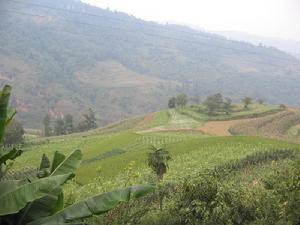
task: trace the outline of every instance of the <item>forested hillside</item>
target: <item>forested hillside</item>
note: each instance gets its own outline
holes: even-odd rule
[[[14,85],[14,95],[11,103],[18,108],[19,118],[28,128],[41,127],[43,118],[47,112],[53,117],[71,113],[78,117],[81,113],[90,107],[94,109],[103,124],[130,116],[152,111],[166,106],[168,98],[178,93],[185,93],[191,96],[205,96],[211,93],[221,92],[235,100],[247,95],[256,98],[261,98],[271,103],[282,103],[300,106],[300,61],[293,57],[279,50],[228,40],[220,36],[190,29],[186,27],[174,25],[161,25],[151,22],[146,22],[125,14],[93,7],[74,0],[30,0],[26,1],[2,0],[0,4],[0,82]]]

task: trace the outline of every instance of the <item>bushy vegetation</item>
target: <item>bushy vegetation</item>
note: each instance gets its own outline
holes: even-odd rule
[[[203,122],[211,120],[216,121],[227,120],[252,118],[268,116],[279,112],[284,110],[276,106],[269,105],[251,104],[248,108],[248,110],[244,110],[244,106],[237,104],[232,104],[229,99],[225,99],[225,101],[222,101],[220,104],[214,105],[216,103],[213,103],[213,110],[211,114],[209,108],[206,103],[198,105],[194,105],[190,107],[181,108],[177,109],[178,112],[196,120],[200,122]],[[214,102],[213,100],[209,100],[209,102]]]
[[[170,108],[183,107],[187,105],[188,101],[188,96],[184,94],[181,94],[175,97],[170,98],[168,102],[168,108]]]
[[[239,159],[230,161],[192,174],[186,173],[182,182],[177,181],[170,183],[168,178],[159,184],[159,191],[139,200],[134,202],[127,208],[125,204],[113,210],[110,214],[100,217],[96,220],[92,220],[96,224],[112,224],[119,225],[123,224],[152,225],[160,225],[227,224],[267,224],[271,225],[294,224],[299,224],[299,154],[298,150],[288,149],[275,149],[273,150],[255,152]],[[154,179],[150,176],[147,178],[144,173],[138,175],[132,172],[132,166],[130,170],[124,171],[122,182],[134,182],[134,180],[147,179]],[[164,196],[164,207],[160,208],[159,197]],[[184,163],[177,168],[183,168]],[[173,166],[171,162],[170,169]],[[96,185],[91,187],[95,189]]]
[[[273,173],[285,173],[292,177],[297,173],[294,164],[295,158],[299,153],[299,145],[290,143],[255,137],[208,137],[197,131],[197,127],[212,117],[216,120],[235,118],[241,116],[247,116],[271,114],[280,110],[277,106],[272,106],[252,104],[244,111],[244,105],[232,105],[229,99],[222,99],[221,110],[213,116],[209,116],[204,105],[179,107],[147,115],[145,117],[123,122],[101,129],[58,137],[39,138],[33,139],[25,145],[22,157],[15,160],[13,169],[6,173],[5,180],[14,178],[21,179],[26,177],[32,181],[36,181],[49,178],[53,172],[51,168],[58,156],[65,155],[73,156],[73,149],[83,149],[83,160],[77,160],[76,179],[70,180],[60,189],[65,199],[63,208],[77,210],[77,204],[85,201],[96,194],[142,183],[151,183],[156,185],[156,191],[141,199],[119,204],[119,200],[112,205],[113,210],[104,215],[100,215],[84,221],[84,223],[121,225],[128,224],[146,225],[151,224],[179,225],[208,224],[289,224],[297,223],[298,212],[297,185],[291,186],[298,177],[289,180],[280,175],[280,186],[275,186]],[[53,218],[61,218],[60,211],[56,212],[51,211],[49,221]],[[3,221],[18,220],[20,216],[16,213],[16,217],[5,217]],[[291,189],[292,193],[288,197],[291,202],[284,202],[286,192]],[[75,214],[79,217],[68,217],[75,222],[82,216]],[[230,112],[226,113],[226,102],[230,107]],[[54,149],[61,149],[63,153],[57,153]],[[48,221],[42,219],[37,219],[40,223]],[[149,155],[149,145],[153,147]],[[33,166],[40,164],[39,170]],[[31,220],[28,216],[24,221]],[[54,159],[50,161],[47,156]],[[19,172],[21,168],[25,173]],[[289,112],[283,111],[284,115]],[[254,172],[259,169],[259,173]],[[283,208],[288,205],[287,209]]]
[[[44,136],[48,137],[49,136],[54,135],[58,136],[60,135],[71,134],[75,132],[82,132],[97,128],[97,119],[96,119],[94,111],[90,108],[89,108],[88,112],[82,115],[83,119],[83,120],[79,122],[77,126],[76,127],[73,120],[73,116],[70,114],[68,114],[64,117],[58,118],[54,121],[55,123],[53,128],[51,125],[51,118],[48,113],[44,118],[43,122],[44,126]]]
[[[3,143],[6,146],[18,145],[22,145],[24,142],[24,136],[25,132],[23,127],[21,123],[15,120],[13,120],[7,127],[5,131]]]
[[[22,154],[22,150],[14,148],[5,148],[0,150],[0,200],[1,204],[0,213],[0,224],[16,224],[23,225],[28,224],[32,225],[73,224],[77,221],[96,215],[104,214],[114,208],[121,202],[128,202],[133,198],[139,198],[152,191],[153,187],[149,185],[143,186],[133,186],[110,192],[100,194],[87,198],[65,207],[62,185],[74,177],[74,173],[81,161],[82,155],[81,150],[75,150],[68,156],[56,151],[51,162],[44,153],[38,170],[35,177],[30,178],[25,176],[18,180],[11,176],[7,176],[7,172],[12,168],[14,160]],[[8,108],[11,89],[7,84],[0,93],[0,144],[3,140],[5,129],[12,119],[15,114],[15,110]]]
[[[288,165],[282,168],[278,168],[271,172],[271,176],[263,178],[261,181],[256,180],[251,184],[235,183],[225,178],[220,174],[217,176],[210,174],[201,173],[197,179],[190,180],[185,183],[180,191],[179,197],[172,212],[176,215],[178,219],[177,224],[268,224],[272,225],[277,224],[299,224],[299,212],[300,208],[299,189],[300,191],[299,180],[299,160],[292,163],[292,166]],[[239,164],[244,166],[239,167],[237,171],[245,169],[245,166],[249,167],[253,162],[262,163],[260,159],[258,161],[254,160],[258,155],[252,157],[248,157],[250,163],[246,163],[247,157]],[[273,157],[279,159],[284,151],[278,152],[275,151]],[[264,158],[263,154],[262,156],[257,158]],[[228,167],[229,163],[223,167]],[[236,167],[232,164],[231,168]]]
[[[249,105],[252,104],[252,99],[250,97],[246,97],[242,99],[242,103],[244,104],[244,109],[247,110]]]

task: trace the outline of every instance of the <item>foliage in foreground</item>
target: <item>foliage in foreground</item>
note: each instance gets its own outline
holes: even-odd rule
[[[299,224],[300,200],[300,186],[299,182],[300,168],[299,159],[295,158],[297,153],[296,151],[289,149],[280,149],[271,151],[253,153],[239,160],[234,160],[211,169],[206,170],[195,176],[186,178],[186,182],[182,184],[174,184],[170,186],[164,185],[165,195],[166,197],[164,210],[160,212],[158,203],[155,194],[148,195],[147,197],[134,202],[129,208],[119,207],[113,210],[110,217],[105,216],[96,224],[112,224],[119,225],[123,224],[152,225],[208,225],[221,224],[236,225],[240,224],[251,225],[268,225]],[[262,165],[271,170],[259,178],[253,176],[254,180],[241,181],[244,172],[247,177],[253,168],[259,169]],[[275,166],[283,160],[288,160],[286,164]],[[261,169],[258,174],[262,174]]]
[[[16,158],[21,155],[22,150],[12,149],[5,149],[0,152],[0,200],[1,204],[0,213],[0,224],[16,224],[21,225],[25,224],[38,225],[70,224],[84,218],[105,213],[114,208],[121,202],[127,202],[132,198],[142,197],[153,190],[153,186],[134,186],[94,196],[83,200],[64,208],[64,195],[61,187],[70,179],[74,177],[74,172],[80,164],[82,157],[81,150],[74,150],[68,157],[58,152],[55,153],[52,162],[44,155],[42,159],[36,179],[32,180],[27,179],[21,180],[2,180],[5,174],[10,167],[8,162]],[[11,87],[6,85],[1,93],[0,91],[0,141],[2,141],[4,136],[5,128],[14,116],[15,112],[8,109]]]
[[[256,224],[267,225],[300,224],[300,219],[299,215],[300,209],[300,189],[299,178],[300,170],[299,161],[293,166],[282,169],[277,169],[272,176],[268,177],[260,184],[257,181],[249,185],[241,185],[241,183],[229,182],[224,182],[223,178],[211,175],[203,174],[195,181],[187,182],[183,187],[182,192],[176,203],[173,213],[176,213],[179,223],[177,224],[187,224],[191,225],[198,224]]]

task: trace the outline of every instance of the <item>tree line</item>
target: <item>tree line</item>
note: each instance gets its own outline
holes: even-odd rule
[[[223,97],[221,93],[217,93],[217,94],[210,95],[206,97],[207,98],[203,101],[203,105],[207,108],[204,112],[208,114],[210,116],[216,115],[218,113],[224,113],[228,116],[233,110],[232,99],[227,97]],[[187,105],[188,101],[188,96],[184,94],[181,94],[175,97],[171,97],[168,102],[168,108],[184,107]],[[244,111],[249,109],[249,105],[253,103],[253,101],[251,97],[244,97],[241,101],[243,105],[243,106]],[[263,104],[265,102],[261,99],[257,99],[259,104]],[[197,103],[200,103],[198,97],[197,99]]]
[[[83,119],[76,125],[75,125],[73,117],[71,114],[67,114],[67,115],[61,118],[58,118],[53,121],[49,114],[46,115],[43,120],[44,129],[43,132],[44,136],[61,135],[69,134],[77,132],[81,132],[97,128],[97,120],[95,114],[95,113],[90,107],[87,112],[82,115]]]
[[[188,102],[188,98],[187,95],[183,94],[181,94],[175,97],[170,98],[168,102],[168,107],[171,108],[182,107],[186,106]]]

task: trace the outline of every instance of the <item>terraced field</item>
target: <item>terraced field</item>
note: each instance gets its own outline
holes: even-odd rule
[[[105,180],[109,180],[121,174],[130,162],[135,161],[135,167],[143,170],[147,168],[146,159],[147,153],[150,145],[161,146],[166,146],[171,153],[175,163],[171,163],[174,169],[174,173],[178,173],[179,168],[175,169],[178,164],[184,158],[188,166],[182,169],[182,173],[191,173],[188,168],[194,168],[196,172],[204,166],[207,162],[210,165],[208,158],[214,161],[215,164],[220,161],[242,156],[250,152],[276,148],[281,146],[284,147],[295,147],[296,145],[261,138],[239,137],[209,137],[212,136],[229,136],[230,134],[228,130],[239,126],[248,120],[249,124],[245,125],[252,130],[250,124],[256,124],[257,120],[268,121],[272,118],[298,118],[293,112],[287,111],[277,113],[278,107],[272,106],[254,105],[249,110],[242,112],[237,110],[230,115],[233,119],[242,115],[250,117],[269,114],[273,111],[273,115],[257,118],[238,120],[230,120],[228,115],[225,121],[220,121],[225,115],[208,119],[200,111],[195,119],[196,111],[192,108],[187,108],[166,110],[154,113],[138,118],[120,122],[106,127],[83,133],[57,137],[31,139],[25,148],[25,153],[15,164],[17,168],[26,168],[26,171],[33,171],[38,167],[41,156],[44,153],[51,157],[56,150],[62,151],[68,153],[75,149],[82,149],[84,157],[82,164],[77,174],[77,181],[81,183],[87,183],[100,175],[97,171],[101,170],[101,177]],[[292,134],[299,132],[295,127],[285,127],[286,131]],[[194,115],[190,116],[186,111],[193,111]],[[198,160],[187,159],[192,157]],[[199,168],[195,165],[200,163]],[[256,123],[251,123],[253,119]],[[239,105],[235,108],[239,109]],[[209,121],[213,119],[217,121]],[[202,115],[203,120],[200,119]],[[247,135],[254,135],[250,133]]]
[[[230,132],[235,135],[245,135],[260,136],[274,138],[282,139],[299,142],[300,140],[300,111],[293,109],[288,109],[288,110],[267,117],[259,118],[249,121],[245,121],[235,125],[230,128]]]

